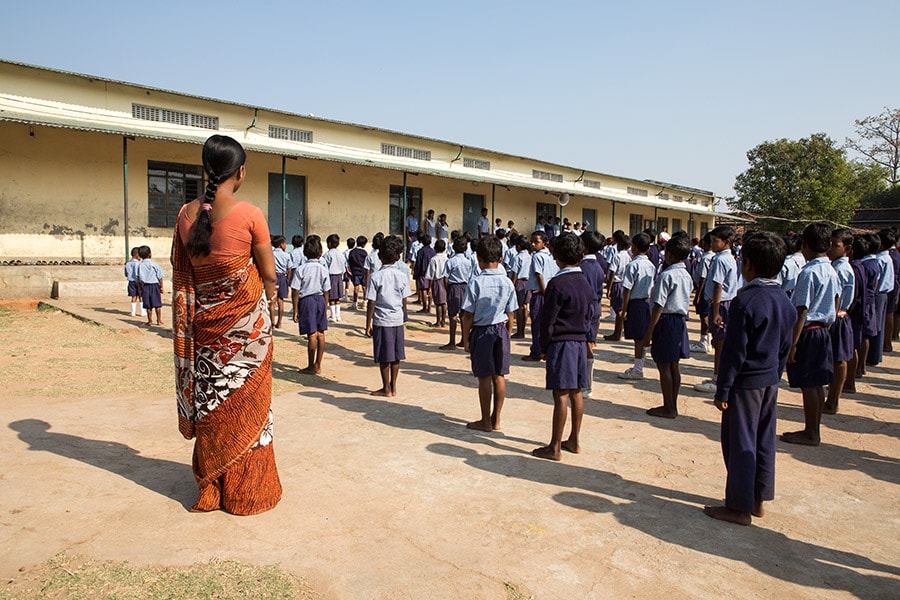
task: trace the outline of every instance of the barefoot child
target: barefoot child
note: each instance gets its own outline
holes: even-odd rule
[[[647,233],[639,233],[632,238],[632,258],[626,267],[622,277],[623,300],[623,309],[619,314],[623,322],[624,338],[634,342],[634,365],[618,375],[619,379],[643,380],[644,346],[643,341],[646,335],[651,312],[648,300],[657,269],[647,255],[652,239]]]
[[[294,271],[291,283],[292,292],[293,320],[298,323],[300,335],[307,335],[308,345],[308,366],[300,372],[312,374],[320,374],[325,344],[325,333],[327,329],[326,308],[328,304],[332,281],[327,268],[321,260],[322,252],[321,239],[316,235],[309,235],[304,246],[305,263]]]
[[[435,318],[434,327],[447,327],[447,291],[446,280],[444,276],[445,267],[448,259],[446,253],[446,243],[442,240],[437,240],[434,244],[435,255],[431,260],[425,274],[428,286],[431,301],[433,301],[435,308]]]
[[[788,443],[816,446],[820,444],[820,424],[825,397],[823,387],[833,381],[833,359],[829,327],[835,322],[840,293],[839,279],[826,255],[832,231],[825,223],[814,223],[807,226],[802,233],[802,252],[807,261],[798,276],[791,300],[797,311],[797,321],[794,327],[791,351],[788,358],[787,369],[789,386],[802,389],[805,426],[802,431],[782,433],[781,440]]]
[[[510,261],[510,276],[513,281],[516,291],[518,308],[516,312],[516,323],[515,332],[512,336],[513,339],[525,339],[526,307],[530,301],[530,291],[526,288],[531,264],[531,256],[529,251],[530,241],[523,235],[516,235],[515,246],[516,253]]]
[[[609,299],[611,311],[615,313],[615,322],[613,334],[604,335],[604,340],[611,341],[620,341],[624,321],[622,314],[624,306],[624,291],[622,285],[624,272],[631,259],[629,251],[632,241],[630,237],[621,230],[617,230],[613,235],[616,242],[616,253],[614,254],[607,273],[607,298]]]
[[[328,320],[335,322],[341,321],[341,312],[340,299],[342,294],[343,284],[343,275],[346,271],[346,262],[343,255],[338,249],[340,242],[340,237],[336,234],[330,234],[326,239],[328,250],[325,254],[322,261],[328,270],[330,281],[329,306],[329,315]]]
[[[645,347],[652,344],[651,354],[659,372],[664,406],[647,409],[647,414],[655,417],[674,418],[678,415],[677,402],[681,382],[679,359],[690,357],[686,321],[693,282],[684,262],[690,251],[690,244],[687,236],[675,235],[665,244],[664,267],[654,286],[651,299],[653,307],[647,331],[642,343]]]
[[[476,254],[480,272],[467,287],[462,305],[462,335],[465,350],[471,354],[472,374],[478,378],[478,393],[482,419],[467,424],[467,428],[485,431],[500,430],[500,414],[506,394],[505,375],[509,373],[510,353],[510,338],[513,314],[517,307],[515,288],[500,265],[502,257],[502,247],[499,239],[493,236],[479,238],[476,244]]]
[[[426,274],[432,260],[435,255],[435,251],[432,245],[432,239],[428,234],[424,233],[419,235],[419,239],[421,246],[416,254],[413,272],[413,276],[415,280],[417,289],[417,295],[423,307],[417,312],[430,313],[431,305],[431,297],[429,291],[429,283]]]
[[[146,311],[148,327],[152,325],[152,314],[155,309],[156,325],[162,325],[161,316],[161,309],[162,305],[161,296],[163,292],[163,282],[164,274],[160,266],[153,260],[151,250],[147,245],[139,247],[139,256],[141,260],[138,267],[138,271],[142,298],[142,306]]]
[[[453,256],[449,258],[445,266],[445,279],[447,283],[448,294],[447,307],[449,319],[449,330],[450,340],[448,344],[440,347],[440,349],[451,350],[464,345],[462,339],[457,345],[456,336],[458,317],[466,288],[474,272],[474,266],[472,262],[465,254],[468,247],[468,240],[461,235],[453,239],[452,247],[454,252]]]
[[[284,302],[289,296],[289,279],[291,260],[290,256],[286,251],[286,239],[280,235],[272,236],[273,255],[275,263],[276,276],[277,280],[277,293],[276,306],[270,306],[270,315],[276,329],[281,327],[284,308]],[[275,315],[277,305],[277,320]]]
[[[709,326],[714,352],[714,378],[708,379],[694,386],[695,390],[708,393],[715,392],[715,376],[718,372],[729,313],[730,302],[735,296],[737,292],[738,276],[736,262],[731,250],[732,241],[736,235],[732,226],[722,225],[710,231],[710,248],[715,254],[711,261],[704,285],[703,294],[710,307],[709,318]]]
[[[836,319],[830,330],[834,368],[834,379],[828,387],[827,396],[823,410],[824,414],[837,414],[839,399],[847,380],[848,362],[853,360],[854,352],[854,335],[852,322],[849,312],[854,300],[857,296],[855,276],[848,257],[852,252],[853,236],[850,229],[843,228],[832,231],[827,255],[838,277],[840,288],[840,299]]]
[[[370,395],[385,397],[396,396],[400,361],[405,358],[404,322],[407,311],[407,298],[411,293],[408,271],[394,267],[403,252],[403,242],[399,237],[391,235],[381,241],[379,252],[382,267],[371,274],[366,291],[367,306],[366,325],[366,335],[373,338],[374,359],[379,365],[382,387]]]
[[[595,295],[577,264],[582,260],[583,244],[580,237],[569,234],[554,238],[553,249],[556,264],[561,269],[548,283],[544,296],[543,312],[540,318],[540,338],[542,355],[546,357],[546,389],[552,390],[554,403],[551,440],[549,445],[535,449],[532,453],[536,457],[559,461],[562,449],[575,453],[580,452],[579,435],[583,412],[583,399],[581,389],[587,386],[588,331],[592,318],[591,312]],[[572,422],[570,435],[566,441],[562,440],[567,417],[567,403],[572,403]]]
[[[604,291],[605,271],[598,259],[598,253],[602,250],[604,243],[603,237],[596,232],[591,231],[580,234],[584,246],[584,255],[580,267],[590,286],[595,295],[592,305],[592,317],[588,337],[590,351],[587,364],[588,372],[588,385],[583,391],[583,398],[590,398],[592,394],[592,387],[594,368],[593,350],[595,346],[601,312],[600,303]]]
[[[700,322],[700,340],[690,346],[690,351],[705,354],[712,350],[711,337],[709,331],[709,304],[704,295],[705,281],[708,274],[710,262],[715,254],[710,248],[710,236],[708,232],[703,237],[699,245],[701,253],[697,258],[694,271],[695,293],[693,303]]]
[[[536,229],[532,234],[530,239],[532,251],[532,257],[527,285],[527,289],[531,292],[529,311],[532,323],[532,341],[528,355],[524,356],[522,360],[533,362],[539,362],[542,358],[542,343],[540,339],[540,316],[544,301],[544,294],[546,287],[559,270],[557,265],[547,245],[548,239],[546,233]],[[575,264],[580,261],[580,255],[578,260]]]
[[[769,232],[757,232],[744,239],[742,258],[742,274],[746,284],[731,305],[731,325],[726,333],[725,344],[729,351],[723,355],[717,379],[715,405],[722,412],[721,443],[727,472],[725,506],[706,506],[703,513],[713,518],[749,526],[753,516],[763,517],[763,502],[774,499],[776,440],[776,411],[778,387],[791,345],[791,331],[797,317],[796,310],[775,279],[784,261],[786,247],[781,237]]]
[[[847,377],[842,391],[846,393],[856,393],[855,382],[857,376],[864,336],[864,332],[874,314],[874,289],[869,287],[866,271],[862,262],[862,257],[868,253],[869,244],[864,235],[854,235],[852,244],[850,265],[853,271],[855,283],[855,289],[854,298],[849,313],[853,334],[853,355],[847,366]]]
[[[127,280],[127,292],[131,301],[131,316],[137,316],[138,307],[141,306],[141,316],[145,316],[146,312],[141,305],[141,296],[139,276],[138,271],[140,263],[139,248],[136,247],[131,250],[131,258],[126,264],[124,270],[125,276]]]
[[[347,260],[348,268],[351,278],[351,283],[353,290],[353,299],[351,307],[359,310],[363,308],[364,304],[364,300],[360,300],[360,295],[364,296],[365,291],[366,275],[365,263],[367,258],[367,254],[365,247],[368,242],[366,237],[361,235],[356,238],[355,246],[350,252]]]

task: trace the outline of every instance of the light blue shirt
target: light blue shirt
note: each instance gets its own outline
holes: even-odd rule
[[[840,310],[844,311],[848,310],[853,301],[855,288],[855,275],[847,257],[841,257],[832,262],[832,266],[837,274],[840,286]]]
[[[478,220],[477,224],[478,232],[483,235],[489,234],[490,230],[490,222],[487,217],[481,216]]]
[[[504,252],[502,263],[507,269],[511,270],[511,264],[514,257],[516,256],[517,252],[514,246],[509,246]]]
[[[781,284],[783,290],[787,292],[792,292],[796,285],[796,281],[800,271],[806,263],[805,257],[801,253],[797,252],[787,257],[779,274],[776,278]]]
[[[372,273],[366,292],[366,299],[375,301],[373,320],[373,326],[386,327],[402,326],[404,322],[403,307],[403,299],[412,294],[408,273],[392,265],[384,265],[378,270]]]
[[[656,272],[656,268],[646,255],[636,255],[629,263],[626,267],[623,276],[623,288],[627,290],[631,290],[630,300],[645,299],[649,297],[653,282]]]
[[[472,261],[464,254],[457,254],[449,258],[445,266],[444,275],[448,280],[448,284],[463,283],[469,283],[473,275],[474,269]]]
[[[275,270],[277,274],[287,275],[291,264],[291,257],[286,251],[278,247],[273,248],[273,254],[275,265]]]
[[[409,232],[414,233],[418,231],[419,227],[419,221],[417,216],[413,215],[408,215],[405,222],[406,224],[406,228]]]
[[[128,281],[138,281],[139,276],[138,274],[139,266],[141,261],[136,259],[131,258],[125,265],[124,270],[125,277],[126,277]]]
[[[603,247],[602,253],[607,262],[607,265],[611,265],[615,256],[617,252],[617,248],[615,244],[611,244]]]
[[[377,250],[373,249],[367,256],[364,265],[365,269],[373,273],[381,268],[382,264]]]
[[[507,313],[516,311],[518,307],[514,286],[502,268],[484,270],[468,284],[461,308],[462,310],[474,314],[473,325],[478,326],[485,326],[508,322]]]
[[[530,273],[531,261],[531,255],[527,250],[523,250],[516,253],[512,258],[510,262],[510,270],[514,275],[516,280],[523,279],[528,279]]]
[[[807,307],[806,323],[815,322],[820,322],[826,325],[831,325],[836,321],[835,299],[840,293],[840,285],[837,274],[831,265],[827,257],[818,257],[806,263],[798,276],[796,286],[792,294],[791,299],[794,307]]]
[[[329,274],[327,269],[320,259],[311,259],[293,272],[290,285],[291,288],[298,291],[299,298],[302,298],[313,295],[320,295],[331,289]]]
[[[537,274],[541,274],[543,281],[545,287],[554,276],[559,272],[559,268],[556,263],[550,252],[546,247],[532,254],[530,268],[527,285],[527,289],[534,291],[540,291],[537,278]]]
[[[329,275],[334,275],[343,274],[346,269],[346,262],[344,256],[336,247],[328,250],[324,256],[324,264],[327,266]]]
[[[612,259],[609,263],[609,271],[613,273],[613,282],[622,283],[625,269],[632,259],[629,251],[627,248],[626,250],[618,251],[614,254]]]
[[[160,266],[151,259],[149,258],[141,260],[138,266],[138,278],[141,283],[159,284],[157,283],[164,278],[164,273]]]
[[[308,261],[303,253],[303,247],[298,247],[293,249],[290,253],[291,262],[290,264],[292,269],[297,269]]]
[[[706,279],[704,289],[704,297],[711,302],[713,298],[714,285],[717,283],[722,286],[722,291],[720,301],[724,302],[732,300],[736,296],[737,290],[737,269],[735,260],[729,248],[714,254],[710,264],[709,269]]]
[[[876,253],[876,259],[881,270],[877,290],[878,293],[889,292],[893,289],[894,281],[894,272],[893,263],[890,257],[888,249]]]
[[[660,274],[652,291],[651,302],[661,306],[663,314],[678,314],[686,317],[690,307],[691,295],[693,284],[692,278],[683,262],[679,262],[666,267]]]

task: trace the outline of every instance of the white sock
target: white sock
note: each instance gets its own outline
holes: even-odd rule
[[[334,320],[336,318],[336,314],[335,305],[334,306],[333,304],[329,306],[331,318]]]
[[[643,356],[642,358],[635,358],[634,361],[634,370],[640,372],[644,371],[643,370],[644,360]]]
[[[139,303],[140,307],[140,316],[146,316],[147,314],[146,310],[143,306],[142,303]]]
[[[340,304],[336,305],[335,304],[335,309],[337,321],[341,319],[341,308]]]
[[[136,316],[137,312],[138,303],[136,302],[132,302],[131,305],[131,316]]]

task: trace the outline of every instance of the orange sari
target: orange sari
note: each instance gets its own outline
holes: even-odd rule
[[[282,490],[275,463],[272,440],[271,390],[272,386],[272,333],[270,316],[261,278],[249,250],[230,259],[194,267],[176,224],[172,250],[173,278],[173,330],[179,430],[186,439],[194,438],[193,471],[199,487],[199,498],[191,510],[199,512],[221,509],[237,515],[256,514],[273,508],[281,498]]]

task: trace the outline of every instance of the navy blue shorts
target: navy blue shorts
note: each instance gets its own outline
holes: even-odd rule
[[[900,286],[896,286],[892,291],[888,292],[887,301],[887,314],[891,314],[898,311],[898,297],[900,297]]]
[[[429,283],[428,285],[428,280],[425,276],[421,276],[416,278],[416,287],[417,291],[425,290],[428,289]]]
[[[862,310],[860,309],[853,312],[850,317],[853,334],[853,349],[858,351],[861,347],[861,343],[863,338],[863,331],[864,327],[863,323]]]
[[[709,329],[712,340],[724,340],[727,326],[730,301],[721,301],[719,305],[719,314],[722,320],[723,324],[721,327],[714,325],[711,319],[712,312],[710,307],[709,317],[710,315]]]
[[[593,301],[591,304],[592,315],[590,325],[590,329],[588,332],[588,341],[594,343],[596,341],[601,313],[601,310],[599,301]]]
[[[696,312],[699,316],[704,317],[708,316],[710,312],[710,308],[709,301],[703,297],[702,292],[701,293],[701,298],[697,301]]]
[[[464,298],[467,285],[466,283],[450,283],[449,285],[447,302],[448,306],[448,312],[450,317],[457,316],[460,312],[461,306]]]
[[[366,278],[365,275],[366,274],[358,275],[355,274],[351,276],[351,283],[355,286],[364,286]]]
[[[404,325],[387,327],[383,326],[373,326],[373,341],[374,361],[377,363],[391,363],[403,360],[405,359],[405,338]]]
[[[634,340],[642,340],[646,335],[651,315],[650,305],[647,298],[629,300],[627,311],[627,316],[624,325],[623,332],[625,339]]]
[[[657,364],[673,363],[690,357],[688,333],[686,327],[686,317],[679,314],[662,314],[654,329],[652,335],[651,356]]]
[[[531,294],[527,287],[527,280],[525,279],[515,280],[515,288],[517,301],[519,308],[523,308],[530,303]]]
[[[128,281],[127,289],[127,293],[129,297],[138,297],[141,295],[139,282],[135,281]]]
[[[588,387],[587,353],[586,343],[582,341],[561,341],[559,342],[550,342],[546,355],[546,389],[552,390],[559,389],[580,389]]]
[[[434,304],[437,305],[442,305],[447,303],[448,297],[447,287],[443,278],[439,278],[431,281],[431,292]]]
[[[331,288],[329,292],[329,302],[338,302],[343,295],[343,278],[341,274],[330,274],[329,277]]]
[[[852,360],[854,349],[854,333],[850,317],[848,316],[838,316],[835,322],[831,327],[830,331],[833,357],[833,362],[842,362]]]
[[[276,273],[277,287],[277,298],[284,300],[289,297],[289,288],[287,276],[286,274]]]
[[[827,327],[814,327],[803,329],[798,340],[795,356],[795,363],[787,363],[787,371],[789,387],[802,388],[829,385],[833,379],[833,357],[831,345],[831,336]]]
[[[160,285],[157,283],[143,283],[141,287],[142,304],[145,309],[160,308],[162,307]]]
[[[510,340],[506,322],[485,326],[474,326],[470,333],[469,341],[472,372],[475,377],[488,377],[496,375],[507,375],[510,370]]]
[[[610,305],[614,312],[620,313],[624,305],[624,290],[621,282],[613,282],[610,289]]]
[[[298,302],[298,316],[299,334],[304,335],[327,330],[327,323],[325,303],[323,295],[316,294],[300,298]]]

